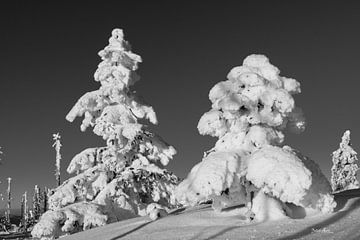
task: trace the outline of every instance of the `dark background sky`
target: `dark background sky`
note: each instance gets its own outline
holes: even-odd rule
[[[138,92],[155,108],[159,121],[154,130],[177,149],[178,153],[168,168],[184,178],[193,165],[200,161],[204,151],[212,147],[216,139],[197,134],[197,123],[202,114],[211,108],[207,94],[215,83],[224,80],[232,67],[241,65],[244,58],[251,53],[261,53],[267,55],[273,64],[279,67],[283,76],[293,77],[301,83],[303,93],[296,96],[296,104],[303,108],[308,124],[307,129],[303,134],[297,135],[286,133],[286,143],[298,149],[318,162],[325,174],[329,176],[331,164],[331,152],[337,149],[342,134],[347,128],[352,130],[353,147],[360,152],[359,98],[360,40],[360,5],[355,1],[318,2],[308,1],[218,1],[211,4],[207,1],[180,2],[160,1],[100,1],[96,4],[83,1],[41,3],[37,1],[13,1],[9,3],[1,2],[0,110],[0,145],[4,149],[3,162],[0,168],[0,192],[6,188],[6,177],[11,176],[13,180],[14,204],[20,201],[20,194],[26,190],[31,191],[35,184],[51,187],[55,185],[54,172],[55,152],[52,146],[52,134],[58,131],[62,134],[63,179],[70,177],[64,172],[72,157],[85,148],[105,145],[103,141],[89,131],[81,133],[79,120],[72,124],[65,120],[65,115],[81,95],[100,86],[92,78],[100,59],[96,53],[106,45],[112,29],[116,27],[123,29],[127,40],[132,44],[134,52],[142,56],[143,60],[139,70],[142,80],[135,85]],[[0,209],[5,205],[0,200]]]

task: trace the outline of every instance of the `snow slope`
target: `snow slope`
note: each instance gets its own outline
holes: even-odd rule
[[[130,239],[134,240],[153,239],[159,240],[178,239],[186,240],[205,239],[267,239],[278,239],[282,240],[295,239],[344,239],[348,240],[355,239],[360,239],[360,189],[335,194],[335,198],[337,205],[334,213],[309,215],[305,217],[303,209],[297,208],[296,215],[297,219],[284,219],[276,221],[257,223],[247,223],[242,216],[244,212],[244,208],[240,207],[234,207],[219,213],[214,212],[209,205],[203,205],[188,209],[179,209],[174,211],[168,216],[152,222],[148,217],[142,217],[126,220],[76,234],[61,238],[63,240],[120,240]]]

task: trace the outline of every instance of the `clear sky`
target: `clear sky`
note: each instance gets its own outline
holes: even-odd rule
[[[168,168],[184,178],[194,164],[200,161],[204,152],[212,147],[216,139],[198,134],[196,126],[201,115],[211,108],[207,94],[215,83],[224,80],[232,67],[241,65],[244,58],[251,53],[265,54],[281,71],[284,76],[296,78],[302,85],[302,94],[295,96],[296,104],[303,109],[308,123],[306,131],[298,136],[287,132],[285,142],[318,162],[325,174],[329,176],[331,164],[331,152],[337,149],[342,133],[350,128],[354,149],[360,151],[359,99],[360,31],[360,5],[357,1],[335,2],[307,1],[220,1],[211,4],[207,1],[178,2],[164,1],[99,1],[95,4],[88,1],[62,1],[43,3],[32,1],[12,1],[11,5],[2,2],[1,26],[0,89],[0,144],[3,148],[2,164],[0,168],[0,192],[6,189],[6,177],[13,177],[14,204],[18,205],[20,194],[26,190],[31,191],[34,185],[53,187],[55,183],[54,172],[55,152],[52,146],[52,133],[60,132],[62,136],[63,178],[68,178],[65,169],[73,156],[87,147],[104,146],[104,141],[89,130],[85,133],[80,132],[80,120],[70,123],[65,120],[65,115],[81,95],[100,86],[92,78],[100,59],[96,53],[106,45],[112,29],[116,27],[122,28],[135,53],[141,55],[143,59],[139,72],[142,78],[135,88],[156,110],[160,124],[153,129],[177,149],[178,153]],[[0,200],[0,209],[5,205]]]

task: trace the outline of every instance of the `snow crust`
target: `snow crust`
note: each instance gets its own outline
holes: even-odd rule
[[[101,136],[106,142],[106,146],[86,149],[74,156],[67,169],[68,173],[76,175],[66,181],[60,186],[52,191],[49,197],[49,209],[32,231],[32,235],[41,238],[52,238],[97,226],[137,216],[149,215],[152,220],[165,215],[168,210],[179,206],[173,194],[175,187],[179,180],[174,174],[164,168],[176,153],[175,148],[166,143],[161,137],[151,131],[149,127],[137,121],[144,119],[153,124],[157,124],[156,114],[152,107],[139,98],[131,87],[139,78],[135,71],[142,60],[140,56],[131,52],[130,45],[124,39],[124,35],[122,29],[114,29],[109,40],[109,45],[98,53],[102,60],[94,75],[95,80],[101,84],[100,89],[83,94],[67,115],[66,119],[71,122],[77,117],[83,117],[81,132],[90,127],[96,135]],[[70,227],[74,224],[78,227]]]

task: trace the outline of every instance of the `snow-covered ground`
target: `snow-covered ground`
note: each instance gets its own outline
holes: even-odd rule
[[[302,209],[298,208],[297,214],[297,219],[284,219],[276,221],[270,221],[259,223],[247,223],[242,214],[245,208],[239,207],[234,207],[219,213],[214,212],[212,208],[208,205],[203,205],[187,209],[179,209],[172,212],[169,216],[152,221],[147,217],[139,217],[111,224],[101,227],[82,232],[62,238],[62,240],[107,240],[130,239],[134,240],[153,239],[159,240],[180,239],[186,240],[205,239],[280,239],[284,240],[293,239],[344,239],[348,240],[353,239],[360,239],[360,190],[349,190],[335,195],[337,206],[334,213],[330,214],[321,214],[304,216]]]

